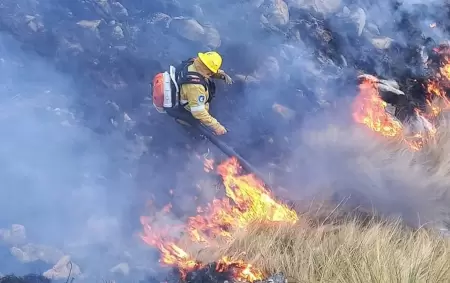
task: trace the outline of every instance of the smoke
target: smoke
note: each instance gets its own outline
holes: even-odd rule
[[[293,153],[288,165],[295,172],[296,176],[284,181],[291,185],[290,198],[297,201],[314,200],[318,206],[323,200],[335,202],[345,209],[357,209],[370,214],[374,212],[387,217],[402,217],[408,225],[417,226],[425,225],[439,226],[448,221],[448,162],[444,156],[448,146],[448,130],[445,126],[441,126],[436,140],[431,140],[420,152],[413,152],[406,144],[401,141],[381,137],[362,126],[352,125],[336,120],[339,114],[334,112],[332,117],[328,117],[315,124],[314,128],[300,130],[297,136],[300,146]],[[443,122],[447,125],[447,117]]]
[[[225,139],[250,161],[270,174],[288,190],[290,199],[308,198],[325,191],[343,196],[357,195],[356,205],[362,204],[390,215],[401,214],[410,222],[429,221],[441,217],[440,205],[435,205],[433,187],[444,182],[446,175],[431,173],[425,164],[426,156],[413,155],[371,135],[353,124],[348,106],[355,94],[355,78],[358,71],[389,77],[410,72],[418,68],[410,59],[427,36],[437,42],[446,38],[445,11],[438,10],[443,1],[432,1],[425,5],[414,1],[404,1],[401,5],[388,1],[378,5],[370,1],[287,1],[289,14],[282,1],[149,1],[125,0],[121,1],[74,1],[67,5],[57,1],[41,1],[40,5],[23,5],[19,15],[37,15],[25,25],[15,24],[14,19],[4,16],[0,23],[55,65],[20,50],[18,43],[3,35],[1,39],[1,122],[4,129],[0,149],[4,170],[0,173],[3,186],[0,200],[5,211],[0,217],[1,227],[16,223],[25,225],[33,241],[61,246],[98,267],[102,256],[85,247],[108,247],[118,259],[127,248],[141,254],[131,237],[148,200],[158,207],[173,202],[175,219],[195,211],[197,205],[214,197],[215,179],[202,173],[202,156],[210,154],[219,161],[222,157],[213,146],[167,117],[156,113],[148,103],[148,85],[153,75],[206,49],[215,49],[219,33],[220,45],[217,49],[224,57],[223,69],[235,78],[235,85],[229,88],[218,82],[218,93],[212,104],[212,112],[230,131]],[[185,29],[185,21],[192,18],[205,28],[200,41],[185,39],[197,36],[198,25],[190,23],[194,30]],[[274,110],[275,103],[288,107],[294,114],[287,119]],[[376,48],[369,38],[385,40],[385,36],[392,38],[389,47]],[[166,13],[171,20],[153,23],[157,13]],[[111,35],[117,36],[118,25],[127,39],[110,39]],[[290,167],[291,173],[282,172],[267,163],[275,163],[279,167]],[[31,26],[30,22],[37,26],[37,32],[24,31],[22,26]],[[80,27],[80,21],[85,21],[99,26]],[[396,61],[386,64],[385,55]],[[429,26],[434,22],[438,23],[436,29]],[[62,75],[54,66],[67,72]]]
[[[111,257],[117,256],[124,249],[123,228],[124,218],[131,204],[133,184],[132,178],[121,168],[126,168],[133,173],[133,161],[126,161],[123,157],[127,153],[122,149],[129,143],[118,134],[100,135],[85,126],[82,120],[83,109],[78,106],[76,98],[83,89],[75,84],[69,77],[58,72],[49,64],[36,56],[24,53],[17,41],[4,34],[0,34],[0,90],[1,94],[0,127],[2,131],[2,138],[0,142],[0,158],[2,166],[0,177],[2,188],[0,192],[0,205],[2,209],[0,216],[0,227],[7,228],[16,223],[26,226],[27,243],[40,244],[62,249],[64,253],[70,253],[79,264],[85,264],[93,259],[94,250],[91,246],[107,246]],[[2,264],[0,272],[9,272],[8,264]],[[2,263],[11,261],[10,255],[0,259]],[[22,270],[28,272],[35,270]]]

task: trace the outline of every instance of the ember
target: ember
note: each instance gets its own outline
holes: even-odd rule
[[[197,209],[198,215],[189,218],[186,225],[182,227],[155,227],[155,219],[148,217],[141,217],[141,222],[144,228],[144,233],[140,236],[146,243],[159,249],[161,256],[160,262],[164,265],[177,267],[181,273],[181,277],[185,280],[190,271],[202,269],[207,266],[197,260],[182,247],[182,237],[172,235],[188,235],[190,242],[200,244],[204,247],[211,247],[215,239],[219,237],[225,240],[230,240],[233,231],[239,228],[244,229],[252,222],[256,220],[261,221],[295,223],[299,220],[295,211],[276,201],[270,192],[264,186],[262,182],[252,175],[242,175],[241,168],[237,160],[232,158],[217,166],[217,171],[223,180],[227,197],[222,199],[214,199],[212,203],[205,207]],[[215,263],[216,272],[231,274],[234,280],[252,282],[264,279],[264,272],[245,262],[227,257],[223,257]],[[212,161],[206,160],[209,165]]]

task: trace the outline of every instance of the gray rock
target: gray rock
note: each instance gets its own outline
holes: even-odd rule
[[[110,269],[110,272],[114,273],[118,273],[125,276],[129,274],[130,270],[128,263],[121,263],[117,265]]]
[[[33,32],[43,31],[44,29],[44,25],[41,20],[36,17],[37,16],[26,15],[25,18],[27,25]]]
[[[280,73],[280,67],[278,61],[275,57],[268,57],[258,68],[253,74],[254,77],[258,79],[273,79],[279,77]]]
[[[351,12],[349,8],[346,6],[344,6],[341,13],[342,13],[343,16],[350,16]]]
[[[295,47],[292,45],[287,44],[283,44],[279,47],[281,47],[279,51],[280,57],[287,61],[290,61],[295,55],[296,51],[296,47]]]
[[[249,1],[252,6],[256,8],[262,7],[261,6],[264,2],[266,0],[251,0]]]
[[[238,74],[236,75],[235,76],[235,80],[247,84],[255,84],[260,82],[260,80],[252,75],[246,75]]]
[[[398,95],[405,95],[405,93],[397,88],[393,87],[392,85],[386,84],[380,82],[380,83],[377,84],[378,87],[381,92],[385,92],[392,93]]]
[[[290,108],[289,108],[284,105],[278,104],[279,103],[274,103],[272,106],[272,110],[280,115],[283,119],[287,120],[291,120],[296,116],[296,112]]]
[[[202,19],[204,18],[204,14],[203,10],[200,5],[196,4],[192,6],[192,12],[195,18],[198,19]]]
[[[129,16],[128,10],[120,3],[118,2],[113,2],[111,5],[112,10],[113,14],[114,14],[119,18],[124,19]]]
[[[100,24],[101,24],[102,20],[82,20],[78,22],[77,21],[77,25],[81,26],[81,27],[96,31],[97,31]]]
[[[50,264],[55,264],[64,254],[58,249],[42,245],[28,244],[19,248],[17,247],[12,247],[10,250],[11,254],[16,257],[19,261],[24,262],[33,262],[39,260],[46,262]]]
[[[108,0],[87,0],[87,2],[91,2],[92,4],[92,6],[97,13],[104,18],[110,18],[112,15],[113,14],[111,6],[109,4]]]
[[[204,36],[203,41],[205,45],[212,49],[217,49],[221,44],[221,38],[219,32],[214,27],[207,25],[206,25],[203,27],[205,32]]]
[[[340,56],[343,66],[348,67],[348,63],[346,59],[343,55],[340,55]]]
[[[370,22],[366,24],[365,29],[372,34],[376,36],[379,36],[381,34],[379,29],[376,24],[372,23],[370,23]]]
[[[284,26],[288,24],[289,20],[289,12],[287,4],[282,0],[268,0],[266,4],[265,2],[264,8],[264,12],[263,14],[267,20],[269,24],[276,26]]]
[[[194,19],[178,18],[174,18],[170,23],[170,24],[169,28],[180,36],[188,40],[201,42],[204,38],[205,33],[205,29]]]
[[[79,276],[80,274],[81,276],[81,271],[78,265],[77,265],[71,261],[70,256],[64,256],[60,258],[60,259],[52,268],[43,273],[43,277],[44,276],[49,279],[54,280],[59,280],[66,279],[70,276],[74,278]]]
[[[435,128],[430,121],[425,118],[417,113],[413,113],[415,114],[409,118],[404,124],[405,125],[404,134],[410,139],[414,140],[414,138],[420,137],[420,139],[424,136],[426,136],[431,133],[435,133]]]
[[[305,9],[309,8],[313,6],[313,0],[285,0],[289,8],[300,9]]]
[[[166,27],[168,28],[172,20],[172,19],[169,15],[162,13],[155,13],[151,18],[149,21],[149,23],[153,24],[157,24],[163,22],[161,23],[165,23]]]
[[[359,37],[361,35],[365,26],[367,17],[365,11],[361,8],[357,8],[356,10],[351,13],[350,18],[356,25]]]
[[[342,5],[342,1],[340,0],[314,0],[314,9],[315,11],[324,15],[335,13],[340,9]]]
[[[113,38],[117,39],[118,40],[122,39],[124,38],[124,34],[123,29],[119,26],[118,25],[114,27],[112,34]]]
[[[378,49],[388,49],[391,45],[394,40],[392,38],[386,37],[377,37],[370,39],[370,40],[374,47]]]
[[[12,246],[25,244],[26,242],[26,230],[24,226],[17,224],[13,224],[12,226],[11,224],[11,229],[0,229],[0,240],[7,244],[8,245]]]
[[[62,52],[66,51],[67,52],[73,56],[76,56],[81,53],[84,52],[84,48],[82,46],[79,42],[74,42],[64,37],[63,36],[60,40],[59,46],[58,47],[61,51]]]

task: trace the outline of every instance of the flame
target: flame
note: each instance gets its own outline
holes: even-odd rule
[[[397,137],[406,142],[411,149],[416,150],[420,150],[424,144],[435,136],[436,132],[436,125],[438,122],[438,116],[444,112],[450,110],[450,101],[447,95],[447,90],[450,89],[450,46],[445,43],[437,47],[432,50],[439,56],[440,64],[436,69],[433,78],[427,80],[425,85],[426,93],[426,108],[425,113],[416,108],[416,118],[422,122],[426,127],[426,133],[416,133],[411,136],[405,136],[403,126],[400,122],[393,118],[385,112],[387,104],[381,99],[377,85],[376,78],[366,77],[360,85],[360,91],[353,103],[353,118],[358,123],[364,124],[373,131],[388,137]]]
[[[384,136],[393,137],[399,136],[402,130],[402,124],[386,112],[387,103],[381,99],[376,82],[372,79],[368,78],[364,78],[362,82],[359,86],[360,91],[353,103],[353,117],[356,122],[363,124],[374,131],[379,133]]]
[[[144,242],[159,249],[161,256],[160,262],[164,265],[177,267],[184,279],[189,271],[199,269],[205,266],[182,248],[182,235],[188,235],[190,242],[206,247],[213,247],[216,237],[227,241],[231,239],[233,231],[246,228],[252,222],[256,220],[275,222],[295,223],[299,220],[296,212],[285,205],[277,202],[269,190],[265,188],[263,183],[253,175],[242,175],[242,168],[234,157],[217,166],[216,171],[222,178],[225,189],[226,197],[219,199],[214,199],[208,206],[197,208],[197,215],[188,218],[187,223],[181,227],[167,226],[159,227],[154,218],[146,217],[140,217],[144,230],[141,237]],[[221,272],[231,272],[233,278],[243,281],[251,282],[263,279],[264,272],[248,263],[228,257],[223,257],[216,263],[216,271]],[[211,164],[210,160],[206,158],[205,163]]]
[[[450,102],[445,92],[440,84],[437,80],[430,80],[427,85],[427,104],[429,108],[429,112],[432,117],[436,117],[444,111],[450,109]]]

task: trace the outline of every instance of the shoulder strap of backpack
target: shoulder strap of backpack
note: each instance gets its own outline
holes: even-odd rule
[[[177,69],[179,72],[177,70],[177,82],[179,86],[183,85],[184,84],[199,84],[204,86],[205,90],[207,90],[208,86],[208,84],[204,76],[197,72],[192,72],[188,70],[189,66],[193,64],[194,60],[195,59],[191,58],[189,60],[183,61]]]
[[[208,82],[203,75],[197,72],[194,72],[188,71],[188,67],[194,62],[194,58],[192,58],[185,61],[183,61],[177,69],[176,78],[179,89],[181,89],[181,86],[185,84],[195,84],[202,85],[206,91],[210,90],[209,89],[209,84]],[[180,105],[184,107],[187,103],[181,104],[180,102]],[[210,93],[208,100],[208,103],[211,97]]]

